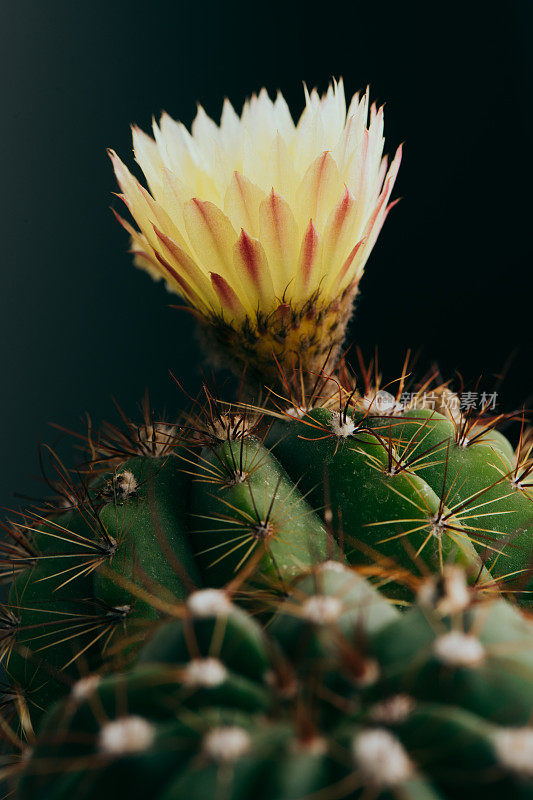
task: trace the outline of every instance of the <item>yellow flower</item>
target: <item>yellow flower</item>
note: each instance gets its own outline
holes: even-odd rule
[[[125,202],[139,229],[119,218],[131,235],[136,263],[188,301],[209,334],[210,346],[223,351],[233,363],[242,362],[268,376],[274,375],[274,358],[287,367],[295,357],[305,369],[314,370],[341,346],[361,275],[389,209],[389,200],[401,160],[401,147],[389,167],[383,155],[383,108],[369,107],[368,91],[361,97],[356,93],[347,108],[342,81],[333,83],[324,96],[305,90],[305,109],[296,125],[280,92],[273,103],[265,89],[245,103],[240,118],[226,99],[219,127],[200,106],[190,132],[165,113],[153,128],[153,139],[134,126],[133,139],[135,158],[144,173],[149,192],[136,180],[115,153],[110,153]]]

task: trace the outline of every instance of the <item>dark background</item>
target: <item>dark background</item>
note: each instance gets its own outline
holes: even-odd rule
[[[533,110],[532,6],[529,0],[502,3],[396,2],[307,3],[176,2],[21,0],[1,4],[0,27],[1,198],[0,397],[0,505],[17,505],[13,490],[38,494],[37,440],[57,441],[51,420],[82,429],[85,410],[97,421],[113,415],[112,394],[130,413],[148,386],[157,409],[174,409],[183,401],[167,376],[170,367],[192,388],[197,383],[200,360],[187,315],[169,309],[164,289],[130,266],[126,238],[109,211],[115,184],[105,148],[112,145],[126,160],[131,158],[130,122],[149,128],[151,115],[163,109],[190,125],[198,100],[216,117],[226,94],[238,108],[247,95],[265,85],[272,92],[281,87],[295,114],[303,108],[302,80],[324,90],[331,75],[343,75],[350,94],[370,83],[373,98],[386,104],[386,131],[389,153],[405,140],[405,155],[395,194],[404,198],[391,215],[370,260],[350,337],[368,352],[379,343],[386,375],[396,376],[406,347],[422,348],[420,370],[437,360],[448,378],[458,369],[469,381],[484,375],[482,386],[492,387],[492,377],[515,351],[515,362],[500,392],[503,409],[514,409],[531,394],[531,153]]]

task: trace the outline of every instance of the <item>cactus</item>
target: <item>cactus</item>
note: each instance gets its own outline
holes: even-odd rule
[[[532,486],[517,476],[527,474],[530,467],[521,448],[515,456],[507,439],[493,428],[494,421],[481,418],[451,421],[437,411],[420,408],[403,408],[391,395],[389,414],[375,413],[363,403],[344,407],[335,412],[321,408],[306,410],[298,420],[276,422],[268,435],[277,442],[275,451],[289,473],[317,504],[323,500],[322,479],[327,478],[332,515],[340,515],[346,535],[347,558],[352,563],[361,557],[356,551],[368,552],[368,547],[394,557],[397,564],[408,567],[412,556],[438,560],[440,567],[457,553],[460,559],[475,564],[470,550],[474,548],[492,577],[512,588],[520,587],[525,599],[530,587],[530,570],[533,553],[530,531],[533,523]],[[364,502],[368,494],[373,498],[370,502]]]
[[[337,555],[369,576],[387,598],[399,606],[410,605],[422,577],[454,563],[464,566],[472,582],[487,592],[506,591],[528,605],[531,546],[527,533],[532,507],[531,489],[517,484],[507,441],[478,419],[467,447],[457,439],[462,429],[437,412],[401,408],[395,400],[394,414],[374,413],[371,402],[349,388],[331,395],[329,377],[308,411],[274,399],[259,410],[239,404],[239,408],[218,405],[210,394],[202,408],[169,425],[145,421],[144,428],[166,431],[164,444],[147,453],[144,436],[133,436],[123,453],[105,437],[89,443],[93,457],[80,487],[63,475],[62,506],[68,496],[69,510],[31,512],[11,531],[19,549],[8,560],[15,574],[6,613],[3,647],[5,670],[32,722],[85,671],[97,668],[116,669],[132,661],[154,621],[195,587],[239,585],[244,600],[261,613],[269,597],[288,593],[296,576],[328,556]],[[126,435],[115,431],[115,442]]]
[[[401,150],[389,166],[383,156],[383,112],[372,106],[367,126],[368,96],[354,98],[347,113],[341,83],[320,100],[314,91],[296,128],[281,98],[272,103],[264,93],[246,105],[241,121],[227,104],[220,130],[200,111],[191,137],[165,115],[152,140],[134,129],[135,151],[151,189],[146,191],[113,153],[114,166],[127,205],[141,230],[121,220],[131,235],[136,262],[187,300],[210,350],[241,376],[239,398],[223,401],[206,385],[192,407],[174,419],[155,419],[146,397],[140,425],[126,419],[81,437],[87,458],[71,473],[52,452],[54,497],[6,520],[0,577],[10,584],[8,601],[0,610],[1,728],[12,749],[4,771],[22,800],[128,796],[178,800],[183,796],[276,800],[360,797],[434,799],[532,795],[533,632],[527,615],[532,587],[533,465],[525,415],[462,412],[446,382],[431,389],[441,406],[429,410],[420,401],[430,383],[422,381],[404,402],[410,375],[406,361],[393,395],[383,388],[377,368],[351,373],[340,350],[365,263],[387,213]],[[523,417],[517,451],[498,427]],[[264,168],[272,160],[275,188]]]
[[[505,600],[484,598],[479,590],[469,589],[460,568],[447,567],[443,580],[429,579],[422,584],[416,604],[403,615],[363,578],[339,562],[323,562],[294,583],[290,597],[275,601],[273,622],[267,634],[250,615],[235,606],[225,590],[207,589],[194,592],[174,611],[174,620],[161,622],[130,672],[106,677],[88,676],[74,685],[68,698],[47,715],[41,733],[26,760],[20,782],[20,800],[107,797],[145,798],[147,786],[156,800],[175,800],[194,796],[273,800],[295,800],[306,797],[365,797],[421,799],[513,796],[533,797],[533,729],[527,727],[533,708],[533,625]]]

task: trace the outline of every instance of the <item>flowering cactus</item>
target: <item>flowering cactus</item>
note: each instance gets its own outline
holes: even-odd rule
[[[1,574],[11,582],[9,602],[0,612],[0,657],[6,681],[0,724],[17,753],[6,769],[22,799],[62,800],[68,793],[87,800],[126,793],[129,798],[218,797],[275,800],[363,797],[423,799],[475,797],[532,796],[532,630],[525,609],[531,605],[533,502],[531,438],[523,423],[517,451],[496,428],[510,417],[441,404],[440,411],[419,407],[421,387],[407,394],[408,370],[404,367],[392,396],[369,369],[352,375],[339,353],[363,268],[384,220],[400,160],[399,150],[389,169],[383,157],[382,114],[356,94],[347,111],[341,82],[320,98],[312,91],[296,127],[280,94],[273,104],[264,91],[245,105],[240,119],[226,102],[220,128],[200,110],[191,134],[164,114],[154,140],[134,129],[135,152],[150,187],[144,190],[113,153],[115,172],[138,229],[121,220],[131,234],[136,262],[186,299],[207,340],[246,379],[246,401],[222,402],[209,390],[177,419],[157,420],[145,402],[143,423],[108,426],[86,438],[87,459],[73,477],[56,461],[56,498],[7,521]],[[433,387],[436,398],[456,399],[447,384]]]

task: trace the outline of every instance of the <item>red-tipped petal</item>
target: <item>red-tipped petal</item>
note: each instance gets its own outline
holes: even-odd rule
[[[331,234],[337,239],[341,235],[343,227],[348,219],[350,212],[354,205],[355,201],[354,197],[345,185],[344,194],[334,210],[332,218],[332,227]]]
[[[214,203],[193,198],[184,208],[184,215],[185,223],[190,240],[200,260],[206,267],[211,266],[216,268],[220,271],[231,274],[233,245],[238,238],[228,218]]]
[[[223,308],[235,315],[245,315],[245,310],[234,291],[224,278],[217,273],[211,272],[210,274],[212,284],[222,304]]]
[[[189,287],[189,293],[194,292],[195,296],[199,296],[204,298],[206,303],[212,302],[215,298],[208,278],[199,268],[192,258],[170,237],[161,231],[153,223],[153,229],[160,243],[168,253],[179,269],[179,273],[184,279]],[[206,305],[200,298],[199,304]],[[164,263],[168,263],[169,259],[167,258]]]
[[[264,258],[261,246],[259,242],[248,235],[246,231],[242,228],[237,244],[238,251],[248,277],[259,290],[260,286],[261,271],[264,267]]]
[[[338,273],[336,280],[337,285],[341,283],[344,277],[348,271],[361,247],[367,242],[366,238],[362,238],[354,247],[348,256]]]
[[[155,251],[155,256],[165,271],[170,277],[170,278],[177,283],[180,288],[180,293],[197,307],[201,307],[204,305],[197,294],[182,276],[163,258],[161,254]]]
[[[307,287],[317,258],[319,239],[318,234],[312,220],[311,219],[304,235],[301,248],[299,266],[303,285]]]
[[[156,235],[160,242],[164,245],[187,275],[193,280],[197,278],[200,274],[198,267],[195,263],[172,238],[163,233],[154,223],[153,228]]]
[[[247,295],[250,307],[254,310],[259,306],[269,308],[275,299],[275,295],[266,255],[260,242],[251,236],[243,228],[234,248],[234,261],[235,273],[241,280]]]
[[[315,159],[307,171],[300,185],[298,193],[307,217],[315,220],[319,229],[327,217],[335,199],[340,196],[343,186],[336,162],[329,151],[325,151]]]
[[[358,210],[354,196],[345,185],[344,193],[331,213],[324,232],[324,268],[330,270],[342,261],[343,257],[354,242],[354,227],[357,217]]]
[[[111,206],[111,210],[117,220],[126,231],[131,235],[139,233],[135,230],[130,223],[126,220]]]
[[[281,296],[294,274],[294,269],[298,255],[298,227],[291,210],[284,198],[273,190],[262,203],[260,209],[260,219],[261,239],[266,253],[276,292]]]

